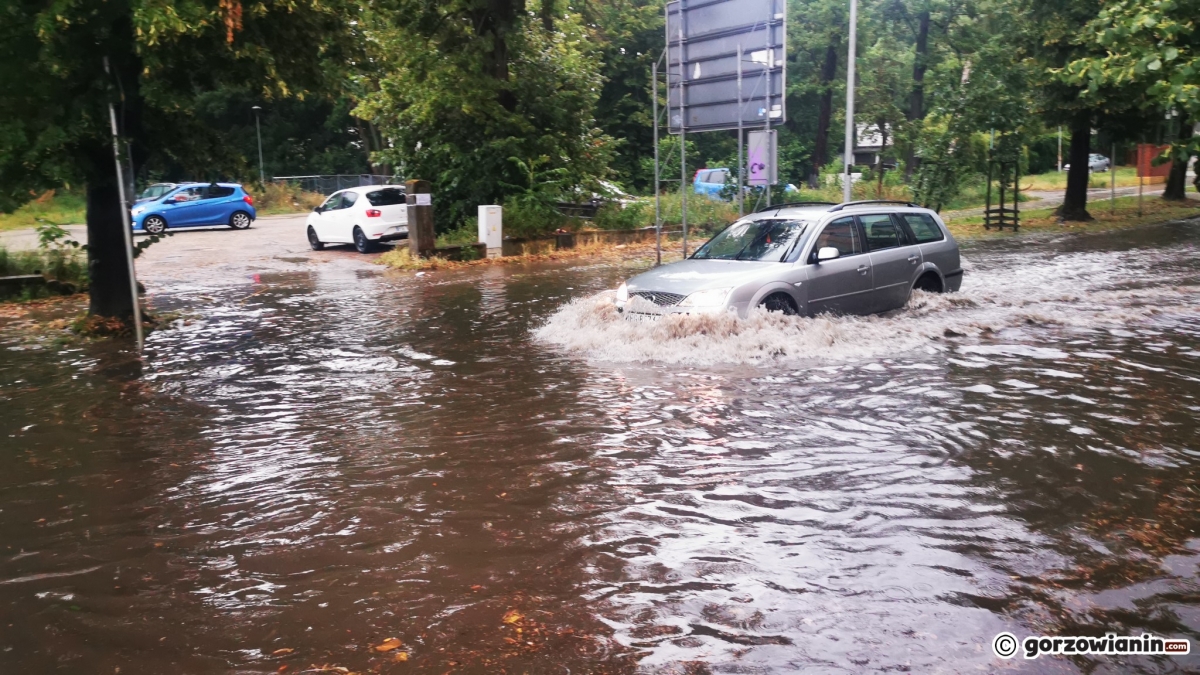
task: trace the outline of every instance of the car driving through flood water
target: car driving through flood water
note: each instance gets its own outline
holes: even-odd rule
[[[905,306],[913,289],[935,292],[957,292],[964,279],[958,244],[936,213],[913,204],[889,202],[856,202],[844,204],[804,204],[780,206],[739,220],[698,249],[688,260],[652,270],[628,280],[617,289],[616,307],[628,316],[652,317],[672,313],[719,313],[729,311],[745,318],[755,306],[791,315],[880,313]]]

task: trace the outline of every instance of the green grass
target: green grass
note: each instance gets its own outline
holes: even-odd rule
[[[1022,190],[1049,191],[1056,191],[1065,190],[1068,172],[1053,171],[1048,173],[1021,177]],[[1117,187],[1129,187],[1138,186],[1137,167],[1119,167],[1115,169]],[[1089,188],[1102,188],[1111,186],[1112,172],[1090,173],[1089,182]]]
[[[59,225],[84,224],[86,217],[86,201],[82,192],[51,190],[9,214],[0,214],[0,231],[31,228],[47,223]]]
[[[1100,232],[1200,217],[1200,200],[1190,199],[1186,202],[1168,202],[1156,196],[1145,198],[1139,215],[1138,197],[1117,198],[1114,209],[1112,200],[1094,200],[1089,202],[1088,209],[1094,220],[1089,222],[1058,223],[1056,209],[1042,209],[1022,212],[1020,232]],[[965,239],[997,238],[1014,235],[1011,230],[997,231],[984,229],[982,215],[947,219],[947,225],[956,238]]]

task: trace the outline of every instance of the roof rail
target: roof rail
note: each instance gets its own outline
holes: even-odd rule
[[[837,203],[820,201],[813,201],[809,202],[797,202],[774,205],[767,206],[755,212],[756,213],[762,213],[767,211],[778,210],[785,208],[812,206],[835,206]]]
[[[863,201],[846,202],[835,206],[829,212],[836,212],[841,211],[848,207],[875,204],[895,204],[902,205],[913,208],[923,208],[918,205],[911,202],[895,200],[865,200]]]

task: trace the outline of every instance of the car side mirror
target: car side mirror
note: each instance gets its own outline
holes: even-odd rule
[[[817,262],[824,262],[840,258],[841,255],[839,250],[834,247],[823,247],[818,251],[817,258]]]
[[[318,206],[313,209],[313,212],[319,214],[323,213],[323,207],[319,206]]]

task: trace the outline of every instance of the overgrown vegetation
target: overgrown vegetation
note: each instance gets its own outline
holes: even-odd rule
[[[259,215],[272,215],[297,213],[311,211],[325,201],[327,195],[306,191],[294,184],[283,182],[269,182],[265,185],[256,185],[252,188],[247,187],[255,199],[255,208]]]
[[[69,190],[47,190],[11,213],[0,213],[0,231],[16,229],[34,228],[43,224],[67,225],[84,223],[86,218],[86,204],[84,195],[77,191]]]
[[[79,247],[63,244],[61,237],[48,239],[43,235],[41,246],[36,250],[11,252],[0,245],[0,276],[42,275],[49,283],[43,286],[29,286],[7,296],[4,287],[0,286],[0,300],[28,300],[56,295],[72,294],[87,289],[87,270],[85,257]]]

